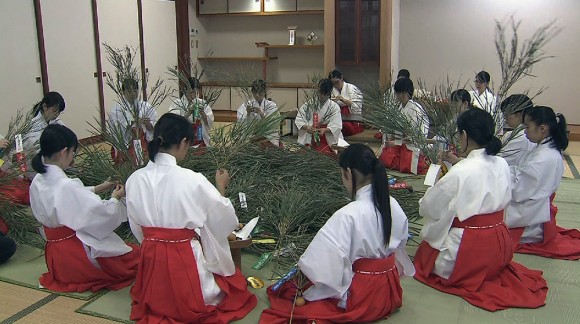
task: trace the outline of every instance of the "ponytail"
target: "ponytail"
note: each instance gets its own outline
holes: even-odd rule
[[[374,206],[380,215],[380,222],[382,225],[383,236],[385,245],[388,246],[391,235],[392,221],[388,181],[386,171],[384,166],[376,157],[373,151],[367,146],[363,144],[352,144],[340,155],[339,164],[342,169],[350,168],[352,171],[356,170],[363,175],[372,177],[372,194]],[[356,195],[356,177],[355,172],[352,172],[352,200]]]
[[[42,174],[46,173],[46,168],[44,164],[43,165],[42,156],[40,152],[34,156],[34,157],[31,162],[32,168],[38,173]]]
[[[478,108],[465,110],[457,119],[457,128],[459,133],[465,131],[468,138],[472,140],[481,147],[485,148],[485,153],[488,155],[496,155],[501,150],[502,144],[500,140],[494,135],[495,131],[495,124],[493,118],[489,112]]]
[[[34,105],[33,110],[33,116],[36,117],[42,110],[44,104],[48,107],[57,107],[59,110],[61,112],[65,110],[65,102],[63,97],[57,92],[48,92],[41,101],[40,101]]]
[[[34,170],[39,173],[42,174],[46,173],[46,168],[42,160],[43,157],[50,157],[63,149],[72,149],[76,150],[78,146],[78,141],[76,135],[68,128],[62,125],[56,124],[51,124],[46,127],[42,133],[39,141],[40,143],[40,150],[34,157],[31,163]]]
[[[565,150],[568,146],[569,142],[567,131],[567,125],[565,117],[561,113],[556,113],[556,127],[550,129],[550,133],[552,137],[554,145],[561,151]]]
[[[551,147],[555,148],[561,151],[565,150],[568,146],[569,141],[567,135],[567,125],[565,117],[559,113],[555,113],[552,108],[545,106],[536,106],[525,112],[525,117],[527,117],[538,126],[544,124],[548,126],[551,139]]]
[[[151,161],[155,162],[155,157],[161,148],[167,149],[174,145],[178,145],[184,138],[191,143],[194,141],[194,136],[193,129],[188,121],[185,117],[175,114],[165,113],[158,121],[154,127],[154,139],[148,145],[148,153]]]
[[[488,155],[497,155],[501,149],[502,147],[502,143],[500,139],[495,136],[491,136],[490,140],[488,142],[484,147],[485,147],[485,153]]]

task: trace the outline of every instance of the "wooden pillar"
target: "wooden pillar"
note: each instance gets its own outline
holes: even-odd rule
[[[44,39],[43,26],[40,0],[34,0],[34,5],[36,22],[37,38],[39,54],[41,71],[41,79],[43,90],[45,96],[49,91],[49,84],[47,64],[46,53]]]
[[[104,97],[104,75],[102,66],[100,44],[100,40],[98,18],[98,9],[97,0],[92,0],[91,4],[92,6],[92,13],[94,37],[95,51],[96,66],[97,70],[96,75],[98,84],[99,102],[100,117],[102,130],[104,133],[106,130],[105,110]]]
[[[392,0],[381,0],[380,7],[380,64],[379,79],[381,87],[388,87],[391,82],[392,58],[392,35],[393,13],[393,5]]]
[[[331,71],[335,66],[335,43],[336,45],[335,35],[336,25],[335,27],[336,17],[335,0],[324,0],[324,68],[323,75],[325,75]]]
[[[139,40],[140,44],[139,48],[140,48],[141,69],[142,83],[142,87],[143,101],[147,101],[147,70],[145,60],[144,41],[143,18],[142,0],[137,0],[138,16]]]
[[[191,68],[189,33],[189,15],[188,0],[175,0],[176,20],[177,49],[178,70],[188,76],[191,76]]]

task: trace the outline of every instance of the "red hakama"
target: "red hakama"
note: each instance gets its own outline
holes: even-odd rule
[[[555,196],[555,192],[550,198],[550,221],[543,224],[544,238],[542,242],[532,243],[519,243],[521,237],[524,231],[524,227],[514,228],[510,229],[511,234],[516,253],[529,254],[537,255],[550,258],[566,260],[580,260],[580,231],[576,229],[568,229],[560,227],[556,224],[556,216],[558,209],[553,203]]]
[[[412,173],[413,157],[413,151],[408,148],[406,144],[390,146],[384,147],[379,158],[386,168],[393,170],[397,170],[403,173]],[[428,163],[424,155],[420,153],[417,162],[417,174],[426,174],[428,169]]]
[[[95,292],[103,289],[118,290],[128,286],[132,283],[137,272],[139,251],[138,246],[130,245],[134,250],[123,255],[112,257],[102,257],[96,258],[99,268],[94,265],[88,257],[83,244],[77,237],[75,231],[67,227],[63,226],[56,228],[43,227],[47,238],[45,249],[45,256],[48,272],[42,275],[39,280],[41,285],[50,290],[61,292],[83,292],[88,290]]]
[[[327,141],[326,134],[322,134],[324,135],[319,135],[319,140],[318,144],[314,139],[314,135],[312,135],[312,140],[310,145],[307,145],[319,152],[333,156],[335,156],[336,155]],[[324,128],[328,126],[325,124],[319,124],[318,128]]]
[[[271,305],[269,309],[264,310],[260,319],[261,324],[287,324],[291,316],[293,323],[335,323],[369,322],[384,319],[396,309],[402,306],[402,291],[398,271],[395,265],[395,258],[392,254],[384,259],[360,259],[354,262],[353,266],[354,274],[348,293],[346,309],[338,307],[339,299],[326,299],[314,301],[309,301],[303,306],[296,306],[292,312],[296,290],[295,285],[290,281],[283,284],[279,291],[273,292],[270,286],[267,291]]]
[[[257,298],[247,290],[247,282],[238,268],[233,276],[225,277],[213,274],[215,279],[224,296],[222,301],[217,306],[205,305],[195,257],[190,242],[196,235],[194,231],[189,229],[175,229],[148,227],[143,227],[144,239],[141,246],[140,266],[135,283],[131,290],[132,304],[131,319],[140,323],[226,323],[243,318],[257,305]]]
[[[425,240],[421,243],[415,257],[414,262],[416,270],[415,278],[425,284],[443,292],[459,296],[471,304],[489,311],[494,311],[512,307],[527,308],[535,308],[544,306],[548,288],[541,271],[531,270],[522,265],[512,261],[513,251],[510,235],[506,225],[503,221],[503,211],[493,213],[473,216],[462,222],[455,218],[452,227],[463,228],[464,230],[453,271],[449,279],[442,278],[432,273],[439,251],[432,248]]]
[[[343,136],[350,136],[355,135],[361,133],[364,129],[361,123],[355,122],[342,121],[342,132]],[[348,106],[341,106],[341,114],[351,114],[351,113]]]

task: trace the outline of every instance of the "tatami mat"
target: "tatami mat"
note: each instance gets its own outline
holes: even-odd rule
[[[50,295],[50,293],[33,290],[23,287],[3,282],[0,282],[0,306],[0,321],[3,321],[9,318],[42,299]]]

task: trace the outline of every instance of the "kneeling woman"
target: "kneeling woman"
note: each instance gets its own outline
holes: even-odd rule
[[[124,196],[124,189],[119,185],[112,193],[112,198],[104,201],[95,193],[111,189],[116,185],[106,182],[95,187],[85,187],[80,180],[68,178],[64,171],[72,164],[77,146],[77,136],[63,125],[47,125],[40,138],[40,152],[33,158],[32,165],[37,174],[31,183],[30,194],[31,208],[36,219],[42,224],[47,241],[45,249],[45,255],[48,271],[40,277],[40,284],[48,289],[61,292],[97,291],[104,288],[115,290],[129,286],[133,281],[137,272],[139,248],[126,245],[121,238],[113,232],[119,225],[127,220],[126,208],[119,200]]]
[[[468,302],[478,307],[491,311],[513,307],[536,308],[545,304],[547,286],[541,271],[532,270],[512,261],[513,250],[509,232],[504,222],[504,210],[509,204],[511,197],[509,166],[503,158],[495,156],[501,148],[501,142],[494,135],[494,123],[490,114],[480,109],[468,109],[457,118],[460,152],[467,157],[455,164],[433,187],[429,188],[419,203],[419,212],[426,219],[421,235],[423,240],[415,256],[416,279],[440,291],[460,296]]]
[[[187,119],[174,114],[164,114],[154,127],[154,139],[149,144],[150,161],[147,166],[133,173],[127,181],[127,200],[130,225],[135,236],[142,244],[139,271],[131,292],[132,302],[131,319],[143,323],[179,322],[188,323],[225,323],[245,317],[257,304],[257,298],[247,290],[247,283],[240,270],[235,268],[232,258],[227,237],[239,224],[231,201],[223,196],[230,179],[226,170],[219,170],[216,174],[216,188],[201,174],[177,165],[187,154],[194,137],[193,131]]]
[[[580,231],[576,229],[566,229],[556,225],[557,208],[552,202],[563,175],[562,151],[568,147],[568,140],[566,132],[566,122],[563,115],[554,113],[553,108],[537,106],[526,111],[524,119],[525,133],[530,141],[536,144],[523,158],[516,168],[512,168],[513,178],[512,199],[506,215],[506,221],[509,227],[518,253],[533,254],[551,258],[570,260],[580,260]]]
[[[400,285],[400,275],[412,276],[415,270],[404,250],[408,235],[408,220],[397,201],[389,196],[387,175],[384,167],[369,147],[361,144],[352,144],[340,156],[339,164],[341,168],[343,183],[353,198],[352,202],[334,213],[316,235],[300,259],[298,264],[301,272],[313,283],[303,294],[307,305],[292,307],[297,290],[294,283],[287,282],[275,293],[270,286],[268,291],[271,307],[263,312],[260,323],[287,323],[290,317],[294,323],[309,323],[314,320],[335,323],[368,322],[385,318],[402,305],[402,289]]]

